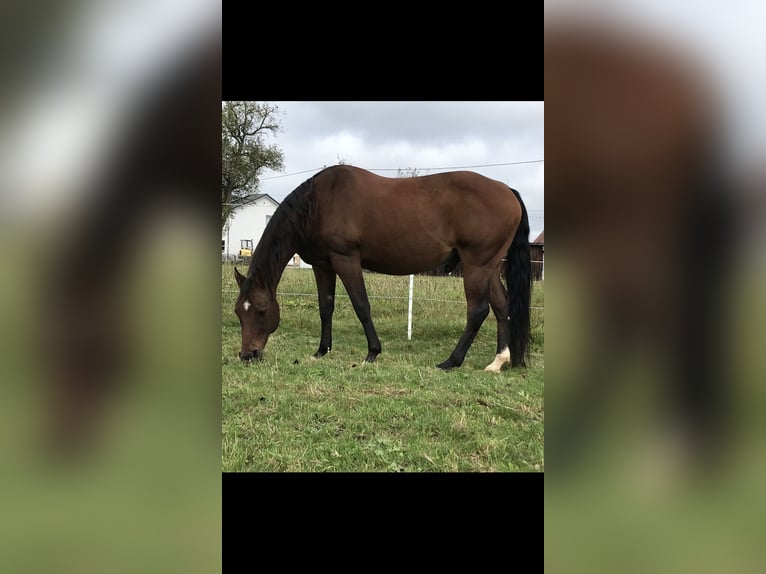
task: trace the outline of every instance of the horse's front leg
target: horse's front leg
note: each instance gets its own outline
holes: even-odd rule
[[[332,346],[332,319],[335,303],[336,273],[331,269],[326,269],[315,266],[313,268],[316,281],[318,294],[320,319],[321,321],[321,335],[319,347],[314,356],[317,358],[322,357],[330,351]]]
[[[376,358],[381,352],[382,348],[371,317],[369,301],[358,256],[335,256],[332,261],[333,266],[344,285],[348,293],[357,316],[363,327],[368,345],[368,354],[364,362],[374,362]]]

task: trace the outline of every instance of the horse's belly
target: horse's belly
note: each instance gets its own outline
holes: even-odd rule
[[[392,244],[388,246],[377,246],[373,248],[362,248],[361,253],[361,263],[363,268],[381,273],[395,275],[405,275],[413,273],[417,273],[435,268],[448,259],[451,253],[451,248],[447,246],[434,245],[427,248],[423,245],[410,247]]]

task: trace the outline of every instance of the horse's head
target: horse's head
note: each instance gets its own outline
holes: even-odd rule
[[[264,285],[256,275],[245,278],[235,267],[234,271],[236,280],[240,288],[240,293],[235,305],[234,310],[240,321],[242,333],[242,344],[239,356],[244,361],[262,358],[263,351],[269,337],[278,327],[280,320],[280,313],[275,292]]]

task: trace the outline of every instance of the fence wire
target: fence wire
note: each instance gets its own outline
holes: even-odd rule
[[[466,300],[456,300],[413,297],[413,301],[441,302],[465,304]],[[368,299],[409,300],[409,296],[394,296],[368,295]],[[282,296],[302,296],[317,297],[317,293],[307,293],[289,292],[277,291],[277,295]],[[239,293],[239,291],[231,289],[223,289],[221,293]],[[544,307],[530,306],[530,309],[544,310]],[[340,294],[348,299],[348,294],[344,292]]]

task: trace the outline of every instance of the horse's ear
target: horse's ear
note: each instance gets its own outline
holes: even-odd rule
[[[238,268],[234,267],[234,273],[238,286],[242,287],[241,286],[246,277],[241,274],[237,269]]]

